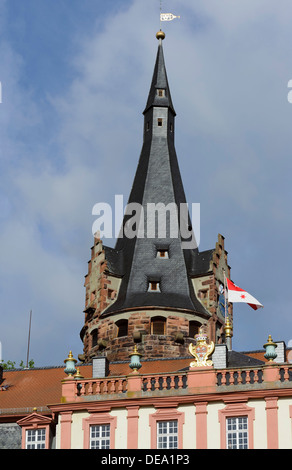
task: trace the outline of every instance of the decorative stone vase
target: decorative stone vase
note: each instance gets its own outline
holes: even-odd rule
[[[135,344],[133,352],[128,356],[132,359],[129,365],[129,366],[133,371],[133,372],[137,373],[139,369],[140,369],[142,365],[140,361],[140,357],[143,355],[139,353],[137,349],[137,345]]]
[[[66,365],[65,372],[69,377],[74,376],[74,375],[76,372],[75,363],[76,365],[77,360],[73,358],[72,351],[70,351],[67,359],[63,360]]]
[[[265,348],[266,352],[264,355],[265,358],[270,362],[274,361],[274,360],[277,356],[276,350],[277,346],[277,344],[273,342],[271,335],[269,335],[267,343],[266,343],[262,346]]]

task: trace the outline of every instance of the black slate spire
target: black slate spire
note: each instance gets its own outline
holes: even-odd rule
[[[174,115],[176,114],[173,106],[169,87],[165,65],[162,43],[162,36],[159,40],[159,43],[156,60],[152,81],[147,102],[144,114],[148,111],[151,106],[164,107],[169,107],[172,111]],[[163,96],[159,96],[158,90],[164,90]]]
[[[134,228],[133,222],[132,203],[138,203],[142,209],[141,217],[144,222],[144,230],[141,236],[124,236],[118,239],[114,249],[105,247],[109,271],[122,278],[116,301],[109,306],[101,315],[102,316],[129,309],[153,307],[182,310],[200,314],[206,318],[211,317],[196,297],[188,271],[194,267],[195,260],[199,258],[197,249],[183,249],[181,236],[173,237],[169,230],[161,237],[157,231],[149,238],[149,232],[152,228],[148,218],[149,204],[155,205],[160,204],[164,207],[177,207],[177,222],[180,230],[180,204],[186,204],[186,200],[174,144],[174,129],[175,113],[171,97],[166,71],[162,45],[163,33],[161,32],[156,34],[159,43],[154,71],[147,102],[144,112],[144,127],[143,144],[137,169],[128,203],[129,214],[124,217],[122,229],[125,234],[128,224]],[[186,217],[184,230],[189,229],[190,219]],[[169,214],[167,210],[166,226],[169,227]],[[136,230],[138,227],[138,218],[136,218]]]

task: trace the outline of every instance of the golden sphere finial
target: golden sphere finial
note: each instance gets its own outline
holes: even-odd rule
[[[165,38],[165,34],[164,32],[160,30],[160,32],[159,30],[156,34],[156,37],[158,40],[161,39],[163,40]]]

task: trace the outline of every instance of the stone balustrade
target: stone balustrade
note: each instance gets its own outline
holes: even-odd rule
[[[190,368],[189,370],[178,373],[158,373],[152,374],[132,373],[126,376],[81,379],[67,378],[62,381],[62,402],[84,401],[92,399],[105,399],[109,397],[118,399],[123,396],[128,397],[135,396],[140,397],[167,392],[171,394],[192,394],[217,393],[229,391],[235,391],[241,387],[247,390],[266,387],[275,388],[292,385],[292,364],[287,364],[267,363],[265,366],[236,369],[215,369],[212,367]]]

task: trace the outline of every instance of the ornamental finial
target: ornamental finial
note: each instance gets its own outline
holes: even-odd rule
[[[74,359],[71,349],[68,356],[68,358],[64,360],[65,365],[66,363],[65,373],[70,377],[72,377],[76,372],[76,370],[75,365],[77,361],[78,360]]]
[[[160,32],[159,30],[156,34],[156,37],[159,41],[159,39],[164,40],[165,36],[165,33],[164,32],[160,30]]]

